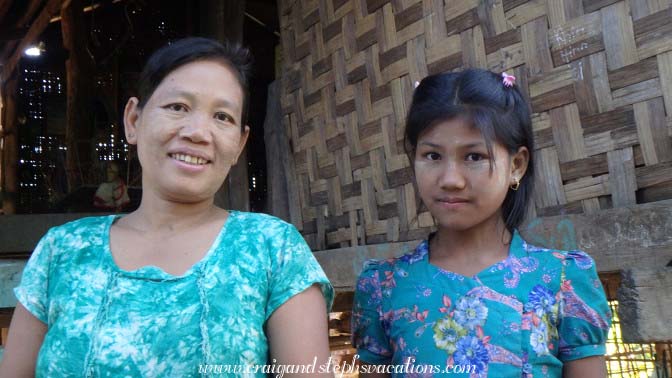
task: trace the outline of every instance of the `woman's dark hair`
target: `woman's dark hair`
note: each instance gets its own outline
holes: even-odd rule
[[[249,93],[248,88],[248,78],[251,67],[252,57],[248,49],[236,43],[221,43],[212,39],[196,37],[192,37],[174,41],[159,49],[151,55],[139,77],[138,91],[139,107],[143,107],[165,77],[178,68],[191,62],[204,60],[221,62],[233,71],[242,89],[243,95],[243,103],[241,123],[243,129],[247,119]]]
[[[492,155],[492,147],[493,141],[504,146],[510,154],[516,153],[521,146],[527,147],[529,154],[529,161],[527,170],[521,181],[518,191],[509,190],[502,205],[502,213],[507,229],[512,232],[523,222],[532,193],[534,183],[533,134],[530,115],[527,103],[516,85],[509,87],[505,86],[501,75],[481,69],[470,69],[460,72],[439,74],[426,77],[415,90],[405,129],[405,149],[413,161],[419,136],[425,131],[440,122],[457,118],[463,118],[481,132],[485,140],[488,152]]]

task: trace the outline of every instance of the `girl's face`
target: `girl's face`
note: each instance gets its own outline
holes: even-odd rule
[[[208,60],[191,62],[176,69],[166,76],[153,93],[143,108],[138,108],[138,98],[130,98],[125,110],[125,131],[129,143],[137,145],[138,156],[143,170],[143,188],[157,192],[163,198],[183,203],[196,202],[212,198],[223,182],[244,147],[249,131],[248,126],[241,134],[241,119],[243,100],[243,91],[232,71],[224,64]]]
[[[419,135],[414,158],[414,168],[420,197],[437,222],[439,227],[459,231],[469,229],[487,222],[501,219],[501,206],[511,185],[517,180],[521,179],[527,167],[528,151],[524,146],[512,157],[500,143],[492,143],[492,155],[488,154],[485,140],[479,131],[460,118],[439,122]]]

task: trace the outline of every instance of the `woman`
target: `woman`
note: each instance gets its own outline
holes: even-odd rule
[[[184,39],[158,50],[149,60],[139,79],[139,96],[129,99],[124,112],[125,131],[129,144],[136,144],[143,171],[143,195],[138,210],[125,216],[85,218],[50,230],[37,246],[25,270],[21,285],[15,290],[18,300],[0,373],[0,377],[56,377],[75,376],[98,377],[190,377],[213,371],[221,375],[265,376],[264,364],[312,364],[315,358],[318,364],[329,357],[326,309],[333,299],[333,289],[302,238],[293,226],[266,215],[221,210],[213,204],[214,196],[242,151],[250,130],[245,124],[247,97],[246,71],[249,59],[247,50],[200,38]]]

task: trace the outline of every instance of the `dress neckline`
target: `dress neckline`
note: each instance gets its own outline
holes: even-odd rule
[[[174,281],[188,278],[198,271],[210,260],[217,250],[223,239],[230,224],[238,215],[237,211],[228,210],[229,215],[223,225],[213,242],[204,256],[181,275],[173,275],[154,265],[146,265],[134,270],[126,270],[119,267],[113,257],[110,244],[110,235],[112,225],[119,219],[125,215],[121,214],[113,214],[108,216],[102,237],[102,242],[104,249],[104,259],[108,266],[110,266],[113,272],[123,276],[138,279],[144,279],[150,281]]]
[[[479,281],[479,279],[482,275],[491,271],[501,265],[506,265],[516,254],[516,252],[523,248],[523,241],[518,231],[519,230],[514,230],[508,250],[508,254],[505,258],[485,267],[474,275],[465,275],[442,268],[434,264],[429,261],[430,253],[430,249],[429,238],[423,242],[425,245],[425,252],[422,261],[431,269],[440,273],[452,276],[461,279],[469,279]]]

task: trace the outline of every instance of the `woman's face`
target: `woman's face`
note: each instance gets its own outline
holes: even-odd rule
[[[243,101],[243,91],[233,72],[225,65],[219,62],[206,60],[192,62],[177,68],[164,78],[143,107],[139,108],[137,98],[130,98],[125,110],[125,126],[126,136],[130,144],[137,144],[138,155],[143,171],[143,189],[154,191],[164,199],[186,203],[202,201],[213,197],[225,179],[230,169],[236,162],[246,142],[250,130],[246,125],[241,133],[241,120]]]
[[[456,230],[465,230],[481,224],[487,221],[501,219],[501,206],[510,187],[516,179],[521,179],[527,166],[528,151],[524,146],[512,157],[500,143],[493,143],[492,156],[488,152],[485,140],[479,131],[460,118],[439,123],[420,134],[414,158],[414,168],[420,197],[440,227]]]

